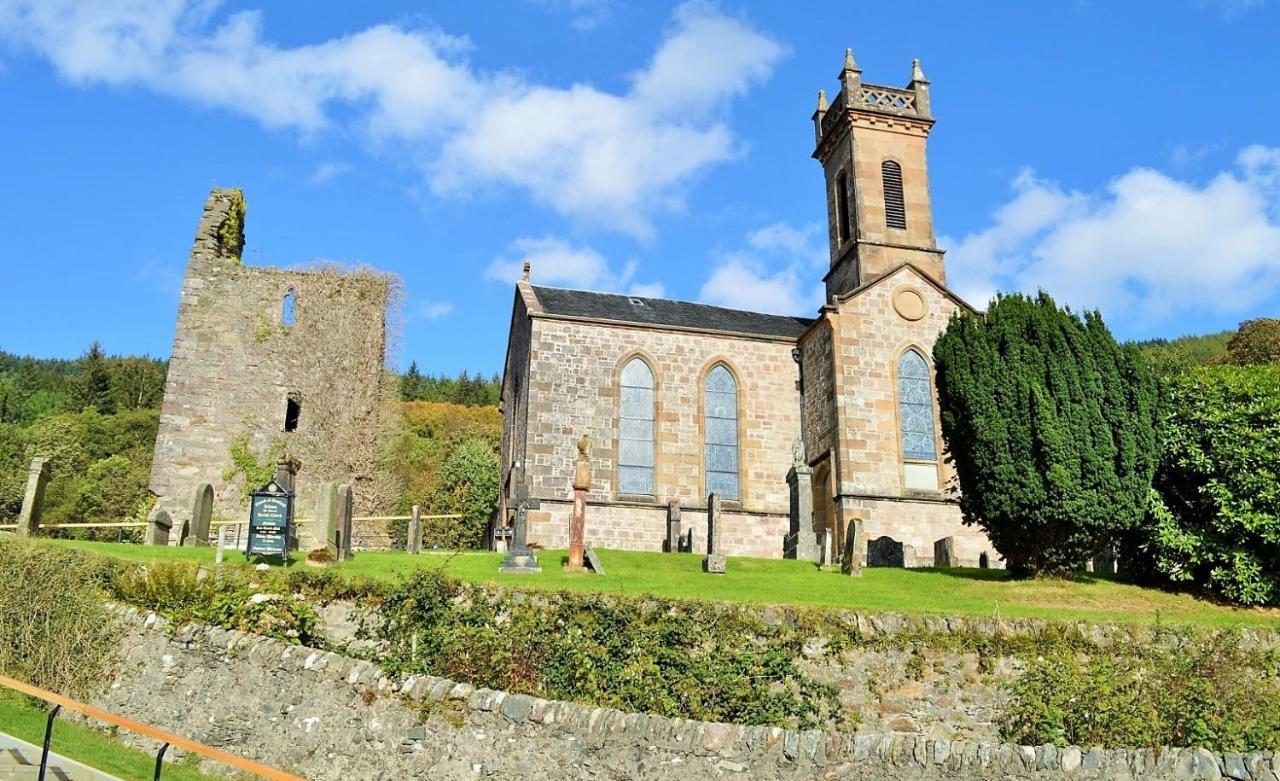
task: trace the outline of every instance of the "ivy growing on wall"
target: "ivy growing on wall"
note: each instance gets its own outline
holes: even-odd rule
[[[282,441],[276,440],[271,443],[264,458],[260,461],[252,449],[249,433],[242,433],[233,440],[229,448],[229,455],[231,466],[223,471],[223,481],[230,482],[238,476],[244,476],[241,488],[242,497],[247,500],[251,493],[267,483],[274,476],[277,463],[284,454],[285,446]]]
[[[244,243],[244,221],[246,210],[246,204],[242,190],[237,188],[228,191],[231,200],[227,215],[217,230],[217,236],[219,255],[232,257],[237,263],[241,263],[241,255]]]

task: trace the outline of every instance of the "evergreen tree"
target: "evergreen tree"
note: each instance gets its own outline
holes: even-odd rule
[[[422,399],[424,390],[424,379],[419,369],[415,359],[411,364],[406,374],[401,377],[401,398],[405,401],[413,401]]]
[[[115,410],[115,401],[112,394],[111,383],[111,373],[100,344],[95,341],[79,362],[79,372],[76,382],[78,407],[82,410],[92,408],[103,414],[112,414]]]
[[[1068,574],[1141,521],[1148,503],[1157,454],[1156,383],[1136,345],[1118,346],[1097,311],[1081,317],[1059,307],[1042,291],[1035,299],[1016,294],[998,297],[984,316],[966,312],[955,315],[934,348],[943,435],[960,483],[964,523],[982,527],[1015,576]]]

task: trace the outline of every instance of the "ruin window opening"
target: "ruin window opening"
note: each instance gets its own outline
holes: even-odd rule
[[[286,400],[286,408],[284,424],[284,432],[292,432],[296,431],[298,427],[301,408],[300,397],[296,394],[290,393]]]
[[[901,166],[896,161],[887,160],[882,163],[882,173],[884,196],[886,225],[891,228],[903,229],[907,228]]]
[[[294,325],[296,317],[296,304],[297,296],[295,291],[291,288],[285,294],[283,298],[282,305],[281,321],[283,326],[290,327]]]
[[[705,406],[704,411],[706,486],[708,493],[718,492],[723,500],[737,501],[740,497],[738,445],[738,412],[737,383],[733,375],[725,365],[717,364],[706,376],[704,391]]]
[[[843,170],[836,177],[836,219],[838,239],[840,245],[850,240],[850,223],[849,204],[847,188],[847,174]]]
[[[645,360],[636,356],[622,368],[620,389],[618,483],[618,493],[646,496],[654,496],[654,433],[655,385],[653,372]]]

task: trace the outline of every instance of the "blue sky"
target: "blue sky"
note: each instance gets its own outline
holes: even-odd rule
[[[111,352],[168,355],[184,261],[210,185],[243,187],[249,205],[245,259],[250,264],[365,263],[398,273],[405,285],[394,362],[449,373],[500,368],[518,263],[530,257],[537,283],[668,296],[771,311],[813,314],[826,261],[821,171],[813,160],[811,116],[818,88],[834,93],[844,47],[852,46],[867,82],[902,86],[917,56],[931,81],[936,125],[929,156],[935,219],[953,287],[978,304],[996,290],[1045,288],[1073,306],[1099,307],[1120,337],[1141,338],[1218,330],[1280,309],[1280,51],[1280,4],[1263,0],[1168,0],[1164,2],[952,2],[626,3],[607,0],[515,0],[509,3],[297,3],[137,0],[115,3],[0,0],[0,234],[0,349],[71,358],[97,338]]]

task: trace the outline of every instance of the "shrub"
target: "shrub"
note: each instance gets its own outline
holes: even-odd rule
[[[71,550],[13,540],[0,541],[0,673],[74,698],[92,695],[106,684],[118,647],[119,629],[105,608],[99,590],[104,576],[101,562]]]
[[[484,534],[497,502],[500,479],[500,466],[498,457],[488,442],[480,439],[467,439],[451,451],[441,467],[440,491],[431,506],[434,514],[462,514],[462,519],[425,522],[423,533],[424,546],[455,549],[480,547],[484,540]]]
[[[1149,524],[1139,531],[1137,545],[1158,572],[1173,581],[1194,583],[1225,599],[1244,604],[1280,604],[1280,366],[1229,367],[1223,366],[1197,370],[1172,379],[1167,386],[1162,433],[1163,449],[1155,479],[1156,497]]]
[[[412,579],[387,593],[376,634],[386,646],[379,663],[390,672],[424,672],[515,692],[671,716],[742,723],[810,726],[838,720],[839,708],[835,687],[817,682],[795,666],[805,634],[789,626],[764,624],[756,611],[745,608],[649,599],[639,600],[561,593],[543,596],[514,595],[457,583],[438,574],[420,570]]]
[[[1280,319],[1266,318],[1259,318],[1243,322],[1227,346],[1226,363],[1237,365],[1260,365],[1280,362]]]
[[[1033,299],[1018,294],[997,297],[985,316],[968,312],[956,313],[934,347],[943,436],[959,479],[964,520],[985,530],[1013,575],[1067,574],[1144,518],[1156,455],[1156,384],[1136,346],[1119,347],[1096,311],[1082,317],[1058,307],[1044,291]]]
[[[1031,660],[1025,672],[1009,685],[1010,700],[999,721],[1004,739],[1024,744],[1093,745],[1141,747],[1174,746],[1204,747],[1219,751],[1280,750],[1280,682],[1276,679],[1274,657],[1242,651],[1235,636],[1225,634],[1197,639],[1185,637],[1170,646],[1129,647],[1086,656],[1060,652]]]

